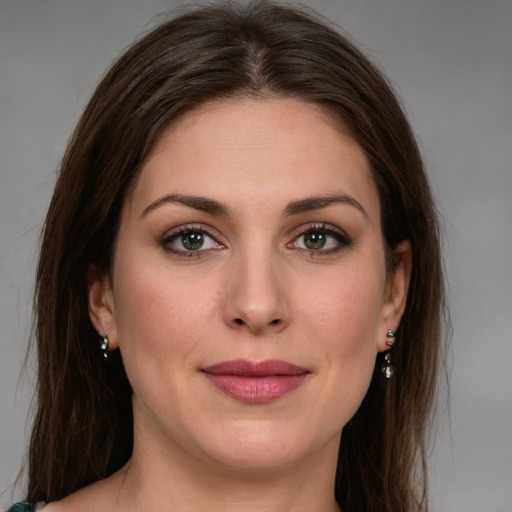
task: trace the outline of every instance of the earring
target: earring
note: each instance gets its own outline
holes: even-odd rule
[[[104,358],[108,359],[109,340],[107,335],[106,334],[102,336],[101,339],[100,349],[103,353]]]
[[[391,358],[389,353],[385,353],[384,359],[383,363],[381,367],[381,375],[387,380],[391,379],[393,377],[394,373],[394,368],[391,362]]]
[[[392,347],[394,345],[395,341],[395,333],[390,329],[389,328],[387,335],[387,339],[386,344],[390,347]]]
[[[381,368],[381,375],[387,380],[391,379],[394,374],[394,368],[391,361],[391,357],[389,352],[385,354],[383,362]],[[395,335],[393,331],[389,328],[387,335],[387,339],[386,343],[390,348],[394,345],[395,341]]]

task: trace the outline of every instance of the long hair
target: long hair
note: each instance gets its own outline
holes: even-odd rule
[[[293,8],[260,2],[244,7],[232,3],[195,9],[160,25],[126,51],[105,76],[92,97],[68,145],[44,227],[37,277],[35,306],[38,361],[37,408],[30,446],[28,499],[53,501],[115,472],[129,460],[133,444],[131,390],[118,350],[105,365],[99,350],[99,339],[89,319],[87,301],[87,277],[90,267],[109,273],[124,194],[163,130],[181,116],[208,100],[235,97],[290,97],[316,104],[329,111],[362,147],[369,162],[380,197],[383,236],[391,266],[393,248],[406,238],[412,244],[413,266],[408,299],[393,351],[395,378],[384,384],[379,377],[382,354],[377,355],[373,380],[360,409],[343,430],[335,488],[336,498],[345,512],[362,510],[385,512],[427,510],[426,477],[427,437],[434,400],[441,349],[444,288],[437,218],[431,192],[417,145],[402,108],[386,79],[352,42],[315,15]]]

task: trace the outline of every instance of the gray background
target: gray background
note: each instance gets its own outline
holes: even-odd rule
[[[312,0],[305,2],[336,21],[361,42],[397,85],[420,141],[445,224],[447,266],[454,333],[451,360],[451,413],[442,408],[436,447],[432,455],[431,494],[435,511],[512,511],[512,262],[512,27],[512,1],[500,0]],[[159,18],[155,16],[182,2],[159,0],[0,0],[0,347],[0,493],[0,508],[21,495],[23,485],[13,490],[12,483],[20,467],[28,431],[26,421],[32,385],[30,361],[28,376],[18,380],[30,331],[32,286],[38,235],[54,182],[55,171],[68,137],[94,87],[112,59],[141,32],[148,30]]]

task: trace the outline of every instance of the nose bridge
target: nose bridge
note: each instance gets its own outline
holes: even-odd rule
[[[284,283],[284,264],[267,239],[265,242],[251,244],[245,247],[240,247],[231,262],[229,284],[226,297],[225,312],[225,319],[232,327],[245,328],[256,334],[283,329],[289,322],[289,310]]]

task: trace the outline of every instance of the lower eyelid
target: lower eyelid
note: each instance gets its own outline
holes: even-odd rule
[[[184,225],[168,231],[157,241],[167,251],[188,256],[196,255],[216,249],[222,249],[227,248],[225,244],[219,240],[220,236],[215,235],[209,230],[204,227],[197,225]],[[309,226],[297,234],[295,236],[291,242],[286,247],[310,252],[313,255],[324,255],[333,254],[351,245],[353,241],[345,232],[328,227],[325,225]],[[195,250],[170,247],[170,245],[180,237],[188,233],[200,233],[211,240],[208,244],[213,244],[213,247],[201,248]],[[297,247],[297,241],[302,237],[311,233],[320,233],[332,238],[335,240],[335,247],[315,249],[310,249],[306,247]]]
[[[290,243],[287,247],[291,249],[297,250],[303,252],[307,252],[309,255],[319,257],[326,257],[330,255],[335,255],[335,254],[344,250],[352,245],[352,241],[347,238],[343,237],[339,237],[332,235],[328,235],[333,237],[335,241],[334,247],[330,247],[317,249],[312,249],[305,247],[297,247],[297,239],[304,235],[299,235],[294,241]]]

